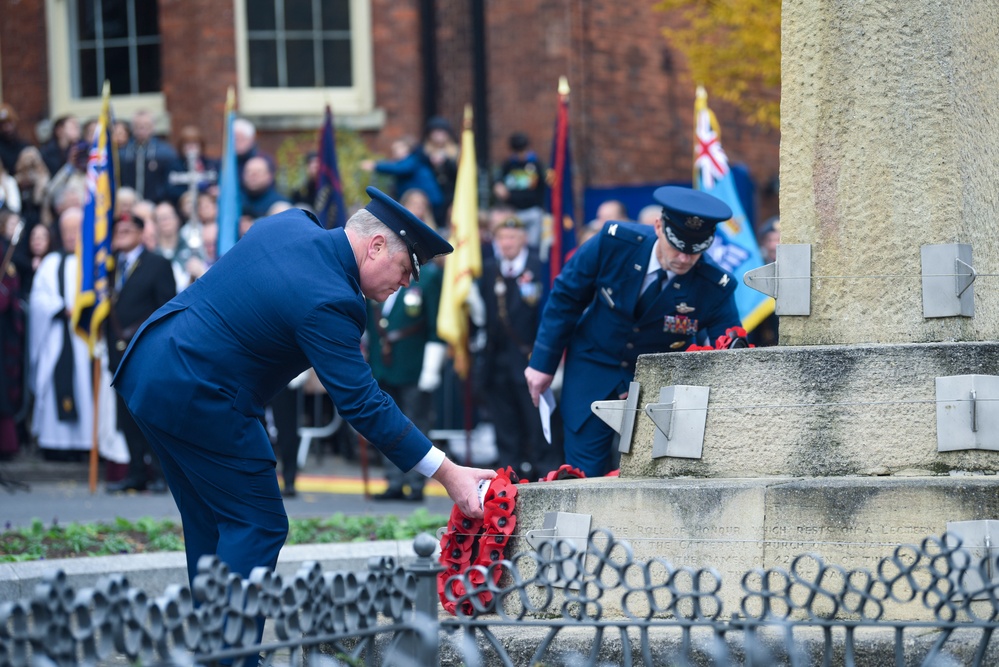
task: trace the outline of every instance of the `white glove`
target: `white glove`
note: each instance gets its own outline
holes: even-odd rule
[[[470,319],[475,326],[480,327],[484,327],[486,322],[486,309],[477,283],[473,281],[466,299],[466,305],[468,306]]]
[[[446,344],[438,342],[426,342],[424,350],[423,363],[420,376],[418,382],[418,390],[425,392],[433,392],[441,385],[441,374],[444,361],[446,357],[447,349]]]
[[[288,384],[288,388],[292,390],[296,390],[304,386],[309,376],[310,369],[307,369],[301,373],[290,381]]]

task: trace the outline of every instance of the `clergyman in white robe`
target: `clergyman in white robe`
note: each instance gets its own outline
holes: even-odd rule
[[[67,310],[71,313],[77,289],[77,258],[74,254],[67,255],[62,277],[65,299],[60,294],[58,274],[62,256],[59,252],[48,253],[40,264],[35,276],[29,300],[29,321],[30,343],[29,357],[34,398],[34,409],[31,429],[41,448],[63,450],[90,450],[93,437],[93,405],[92,366],[86,342],[72,331],[70,337],[74,350],[74,394],[78,419],[74,422],[60,421],[58,417],[54,373],[64,343],[63,322],[57,315]]]

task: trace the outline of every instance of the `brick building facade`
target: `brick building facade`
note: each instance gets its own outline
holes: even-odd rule
[[[209,138],[208,153],[219,154],[225,90],[234,85],[240,93],[240,111],[258,124],[262,148],[273,152],[288,134],[317,129],[324,99],[332,101],[339,122],[359,130],[372,151],[386,154],[393,139],[418,133],[427,116],[436,112],[459,127],[464,104],[477,103],[480,150],[495,164],[507,153],[506,140],[512,131],[526,131],[542,159],[549,160],[558,77],[566,74],[572,87],[571,122],[577,192],[581,202],[584,188],[690,180],[695,86],[681,57],[662,36],[668,17],[653,9],[655,2],[620,2],[613,0],[324,0],[323,6],[350,5],[356,91],[341,98],[336,91],[291,99],[251,87],[245,69],[249,27],[258,20],[246,14],[265,3],[248,0],[158,0],[161,94],[114,102],[120,117],[138,106],[162,107],[167,133],[193,123]],[[19,110],[21,137],[32,140],[38,122],[70,111],[84,116],[92,106],[78,104],[67,91],[72,68],[67,63],[71,50],[62,46],[74,24],[64,16],[86,0],[0,0],[0,96]],[[737,110],[717,99],[711,101],[722,127],[724,145],[731,161],[747,164],[760,190],[760,218],[776,213],[776,196],[770,192],[778,174],[779,132],[748,125]],[[104,0],[104,4],[139,2],[143,0]],[[476,71],[484,72],[485,81],[476,86]]]

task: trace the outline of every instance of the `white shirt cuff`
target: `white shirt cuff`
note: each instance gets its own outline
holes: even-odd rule
[[[445,455],[443,451],[435,447],[431,447],[427,454],[414,466],[413,470],[427,477],[431,477],[439,468],[445,459]]]

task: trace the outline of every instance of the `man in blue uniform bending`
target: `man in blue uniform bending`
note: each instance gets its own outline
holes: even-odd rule
[[[647,225],[619,222],[606,222],[599,235],[580,246],[554,283],[525,374],[534,404],[549,386],[565,351],[566,355],[561,402],[564,425],[566,462],[592,477],[606,474],[611,466],[613,430],[590,412],[591,402],[625,396],[639,355],[684,349],[704,336],[711,342],[739,323],[734,294],[736,281],[702,253],[711,245],[717,224],[733,216],[726,203],[708,194],[686,188],[669,186],[656,189],[654,199],[663,206],[661,218],[654,224],[654,235]]]
[[[213,553],[244,578],[256,566],[274,567],[289,527],[275,472],[275,457],[261,418],[268,401],[294,377],[312,365],[343,417],[402,470],[414,469],[439,481],[466,516],[482,516],[477,491],[478,480],[495,477],[492,471],[460,467],[447,460],[379,388],[359,348],[366,321],[365,296],[380,302],[419,275],[420,265],[453,250],[450,245],[398,203],[374,188],[367,188],[371,203],[348,220],[345,228],[327,230],[310,214],[296,208],[260,221],[199,280],[152,315],[134,337],[112,381],[163,464],[163,473],[182,515],[189,575],[193,581],[200,556]]]

